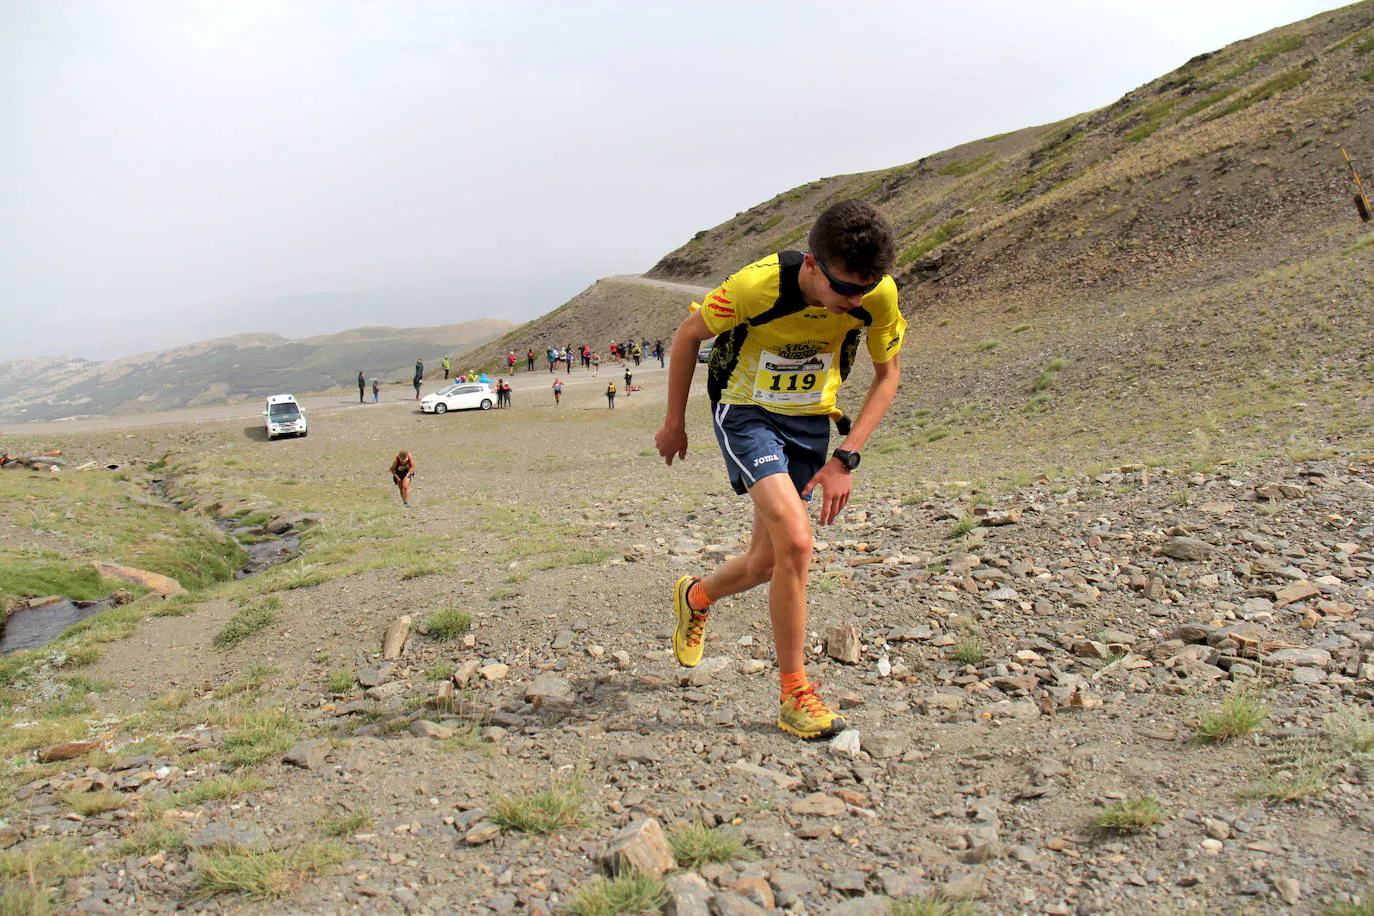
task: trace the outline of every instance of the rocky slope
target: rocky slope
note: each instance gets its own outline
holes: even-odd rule
[[[272,625],[229,650],[211,641],[248,599],[210,598],[188,615],[152,618],[86,672],[113,685],[92,696],[98,753],[42,771],[17,787],[5,835],[21,852],[65,836],[94,856],[62,889],[68,906],[81,911],[557,913],[595,879],[596,861],[623,827],[653,817],[670,833],[697,822],[746,838],[753,857],[681,869],[672,884],[680,912],[710,912],[885,913],[894,899],[946,893],[1004,913],[1324,912],[1369,892],[1374,680],[1374,455],[1223,465],[1208,471],[1129,465],[991,490],[925,473],[919,461],[875,453],[850,512],[819,543],[812,580],[811,670],[855,728],[836,742],[805,745],[774,729],[775,676],[762,593],[720,603],[711,622],[706,662],[693,672],[678,668],[668,647],[667,585],[737,549],[749,523],[748,502],[728,496],[714,459],[702,454],[670,471],[642,456],[662,401],[638,394],[614,413],[599,408],[595,386],[571,387],[561,407],[537,404],[417,426],[408,411],[356,409],[335,422],[345,454],[315,435],[263,466],[229,428],[150,433],[141,448],[203,455],[184,493],[296,494],[288,512],[327,505],[404,439],[426,463],[412,511],[389,506],[382,480],[368,509],[333,510],[378,551],[377,533],[412,529],[435,553],[403,555],[377,568],[329,573],[330,519],[296,574],[282,567]],[[340,855],[284,900],[200,899],[216,849],[264,849],[285,857],[346,823]],[[581,783],[585,821],[546,838],[496,826],[492,815],[504,796]],[[1260,707],[1254,734],[1219,743],[1199,739],[1199,726],[1238,690]],[[255,710],[294,722],[290,746],[245,767],[243,716]],[[1159,803],[1158,823],[1131,834],[1093,826],[1114,804],[1147,799]],[[425,632],[437,611],[456,605],[472,612],[474,629],[449,641]],[[69,798],[106,788],[116,797],[113,811],[73,818]],[[148,804],[175,798],[161,846],[148,837]],[[235,514],[239,497],[191,499],[210,514]],[[405,615],[413,625],[385,659],[384,636]],[[458,454],[466,474],[435,472],[436,457]],[[74,450],[131,447],[116,435]],[[984,476],[986,459],[970,458],[970,476]]]

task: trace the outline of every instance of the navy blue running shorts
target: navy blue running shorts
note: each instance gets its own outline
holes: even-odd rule
[[[713,427],[725,461],[731,484],[736,493],[744,494],[762,477],[780,473],[788,473],[799,494],[829,458],[830,423],[829,416],[800,416],[779,414],[758,406],[713,403]]]

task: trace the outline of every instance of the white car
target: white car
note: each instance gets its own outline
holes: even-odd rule
[[[267,396],[263,413],[266,434],[269,441],[288,435],[304,437],[308,435],[308,423],[305,413],[295,398],[289,394]]]
[[[443,414],[450,410],[474,409],[489,410],[496,404],[496,393],[493,385],[481,383],[458,383],[424,396],[419,403],[421,412]]]

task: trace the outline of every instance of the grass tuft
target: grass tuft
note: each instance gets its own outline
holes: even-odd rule
[[[247,605],[233,614],[222,629],[211,640],[216,648],[227,649],[238,645],[275,622],[276,617],[265,603],[258,602]]]
[[[1254,733],[1270,714],[1270,708],[1255,696],[1245,693],[1237,693],[1227,698],[1220,708],[1203,716],[1198,727],[1198,734],[1201,739],[1219,743],[1228,741]]]
[[[971,901],[953,900],[937,895],[923,898],[903,898],[893,901],[890,911],[890,916],[977,916],[978,911]]]
[[[354,672],[345,670],[336,670],[330,674],[326,683],[326,688],[330,694],[346,694],[352,691],[356,683],[356,676]]]
[[[158,852],[179,849],[185,845],[187,834],[183,831],[165,824],[158,821],[141,825],[125,839],[119,848],[119,855],[127,857],[152,855]]]
[[[225,736],[222,747],[226,754],[225,761],[236,767],[248,767],[282,753],[290,746],[298,730],[298,723],[289,711],[281,709],[265,709],[246,713]]]
[[[427,621],[430,637],[442,641],[451,641],[470,629],[472,620],[470,614],[457,608],[448,608],[432,614]]]
[[[489,818],[497,825],[527,833],[548,834],[585,825],[589,820],[585,810],[585,784],[581,778],[574,778],[537,792],[517,793],[495,797],[489,809]]]
[[[347,837],[367,829],[374,823],[375,818],[369,810],[361,809],[360,810],[340,815],[323,817],[317,821],[316,825],[320,832],[326,836],[340,838]]]
[[[746,844],[743,838],[733,831],[709,827],[700,823],[687,823],[674,828],[670,833],[669,838],[675,859],[681,868],[692,868],[708,862],[726,863],[738,860],[753,858],[754,854]]]
[[[59,798],[77,814],[83,817],[87,817],[125,807],[131,802],[128,797],[112,791],[105,790],[98,792],[71,792],[63,793]]]
[[[954,648],[953,658],[961,664],[966,665],[979,665],[985,660],[985,652],[980,640],[975,637],[969,637],[959,641]]]
[[[266,784],[261,778],[249,775],[226,775],[205,780],[172,796],[170,803],[173,807],[189,807],[202,804],[209,801],[233,798],[246,793],[262,789]]]
[[[972,532],[977,526],[977,522],[975,518],[970,515],[965,514],[958,519],[951,528],[946,536],[950,539],[954,539],[962,537]]]
[[[638,872],[630,872],[615,878],[598,877],[579,891],[570,902],[568,912],[574,916],[613,916],[617,914],[658,912],[668,898],[661,879]]]
[[[1108,807],[1094,820],[1094,827],[1099,830],[1126,833],[1140,832],[1162,823],[1167,819],[1162,804],[1155,798],[1146,796],[1123,800]]]
[[[267,681],[278,673],[276,669],[269,666],[255,665],[249,668],[238,678],[214,690],[212,696],[216,699],[225,699],[229,697],[244,694],[257,695]]]
[[[197,856],[195,872],[199,879],[198,893],[204,897],[233,893],[259,900],[281,899],[305,881],[318,876],[350,856],[349,847],[334,841],[306,845],[289,852],[258,852],[235,848],[217,849]]]

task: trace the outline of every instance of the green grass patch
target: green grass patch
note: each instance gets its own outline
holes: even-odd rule
[[[236,774],[213,777],[200,782],[171,796],[169,804],[173,807],[189,807],[203,804],[210,801],[234,798],[264,788],[265,782],[257,776],[246,774]]]
[[[187,834],[183,831],[159,821],[142,824],[126,837],[119,847],[119,855],[127,857],[140,857],[149,856],[159,852],[180,849],[186,844]]]
[[[943,896],[936,895],[922,898],[901,898],[893,901],[890,911],[890,916],[977,916],[978,910],[972,902],[961,900],[953,900]]]
[[[319,843],[310,843],[287,852],[256,852],[237,848],[217,849],[195,856],[195,873],[199,880],[198,893],[205,897],[229,893],[259,900],[279,899],[286,896],[302,884],[321,875],[351,855],[349,847],[335,840]]]
[[[212,642],[216,648],[228,649],[236,646],[265,629],[276,621],[276,617],[269,608],[260,603],[254,602],[246,605],[232,615],[221,630],[213,637]]]
[[[996,158],[996,152],[989,152],[982,156],[967,160],[955,160],[938,170],[938,174],[945,176],[963,177],[974,173],[982,169]]]
[[[959,217],[945,223],[913,244],[902,250],[898,256],[896,264],[898,268],[906,266],[958,235],[962,230],[965,223],[965,218]]]
[[[965,536],[972,532],[977,526],[977,520],[969,515],[965,514],[960,517],[951,527],[947,534],[948,538],[953,539]]]
[[[336,670],[329,675],[326,684],[327,691],[332,694],[346,694],[352,691],[356,683],[356,676],[354,672],[346,670]]]
[[[1242,62],[1239,66],[1218,78],[1218,82],[1226,82],[1245,75],[1280,55],[1300,48],[1305,44],[1307,35],[1295,35],[1275,39],[1262,46],[1258,53]]]
[[[244,694],[257,695],[269,680],[279,672],[271,666],[255,665],[247,669],[241,676],[214,690],[212,696],[216,699],[223,699]]]
[[[728,829],[712,828],[700,823],[681,824],[669,832],[669,840],[678,866],[682,868],[694,868],[705,863],[724,863],[753,858],[754,854],[740,835]]]
[[[1321,735],[1283,740],[1263,749],[1252,774],[1252,784],[1238,794],[1241,799],[1286,803],[1297,802],[1322,793],[1327,789],[1330,778],[1340,769],[1352,764],[1360,770],[1361,778],[1368,782],[1374,775],[1374,717],[1363,709],[1349,708],[1325,717],[1325,729]]]
[[[325,836],[340,838],[351,836],[370,828],[376,819],[371,811],[366,809],[359,810],[339,815],[322,817],[316,823],[317,829]]]
[[[299,724],[289,711],[279,709],[264,709],[247,713],[226,733],[222,746],[226,762],[235,767],[248,767],[280,754],[290,747],[300,728]]]
[[[598,877],[578,891],[568,905],[568,912],[573,916],[613,916],[617,914],[632,914],[658,912],[668,897],[661,879],[638,872],[629,872],[614,878]]]
[[[1198,726],[1198,737],[1218,744],[1254,733],[1267,718],[1270,712],[1270,707],[1257,697],[1248,693],[1236,693],[1226,699],[1219,708],[1202,716]]]
[[[1362,80],[1369,82],[1374,82],[1374,69],[1365,73],[1361,75]]]
[[[1177,104],[1177,100],[1170,100],[1151,107],[1143,112],[1143,122],[1124,135],[1125,141],[1133,143],[1148,138],[1162,126]]]
[[[581,777],[575,777],[535,792],[520,792],[496,797],[489,806],[489,818],[499,826],[527,833],[547,835],[586,825],[589,820],[586,810],[585,783]]]
[[[441,574],[448,571],[448,565],[437,561],[418,563],[406,568],[401,575],[403,582],[418,578]]]
[[[808,222],[772,240],[767,246],[770,251],[777,251],[786,250],[791,246],[808,235],[812,224]]]
[[[1148,795],[1118,802],[1106,808],[1095,818],[1093,825],[1097,830],[1124,833],[1141,832],[1166,821],[1165,809],[1158,800]]]
[[[963,665],[979,665],[985,660],[985,652],[980,640],[973,637],[959,640],[953,649],[953,659]]]
[[[1186,118],[1198,113],[1227,98],[1238,91],[1240,87],[1232,87],[1215,92],[1196,102],[1184,110],[1181,117]]]
[[[86,817],[126,807],[133,800],[128,796],[108,790],[96,792],[64,792],[59,798],[77,814]]]
[[[975,348],[978,352],[990,352],[994,351],[1000,346],[1000,342],[995,339],[986,339],[979,342]]]
[[[53,912],[52,897],[55,886],[64,879],[79,876],[89,868],[91,863],[88,854],[74,843],[67,840],[41,840],[23,847],[14,848],[0,853],[0,913],[4,916],[45,916]]]
[[[442,641],[452,641],[470,629],[472,621],[471,615],[467,612],[457,608],[448,608],[433,613],[426,621],[430,638]]]
[[[1031,392],[1041,392],[1051,387],[1056,379],[1058,374],[1066,365],[1063,359],[1053,359],[1046,367],[1032,384]]]
[[[1268,81],[1236,100],[1207,116],[1205,120],[1214,120],[1241,111],[1258,102],[1266,100],[1301,85],[1311,78],[1312,72],[1302,69],[1295,69]]]
[[[1337,903],[1329,906],[1321,911],[1321,916],[1374,916],[1374,890],[1355,903]]]

